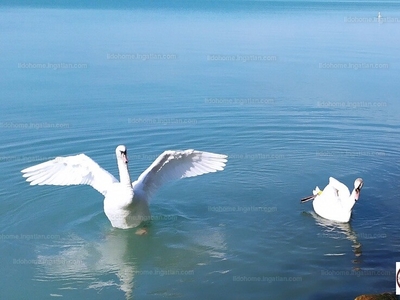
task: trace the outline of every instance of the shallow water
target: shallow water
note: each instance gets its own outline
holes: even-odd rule
[[[0,261],[3,269],[0,291],[1,299],[46,299],[52,297],[99,299],[207,298],[266,299],[350,299],[360,294],[394,291],[395,262],[399,260],[400,241],[398,232],[399,164],[399,93],[400,8],[397,4],[370,2],[332,4],[328,3],[222,1],[190,4],[183,2],[143,4],[122,3],[119,7],[80,5],[46,7],[42,4],[1,7],[2,46],[0,60],[3,70],[0,82],[0,167]],[[89,187],[28,186],[19,170],[55,157],[85,153],[116,176],[115,146],[122,143],[129,148],[131,177],[136,177],[165,149],[196,149],[228,154],[229,161],[225,171],[180,181],[162,188],[151,203],[152,220],[146,236],[136,236],[134,230],[113,230],[102,210],[102,196]],[[349,225],[328,223],[313,214],[311,203],[300,205],[299,200],[310,193],[316,185],[325,186],[330,175],[351,186],[356,177],[363,177],[365,184]],[[379,10],[386,21],[376,19]]]

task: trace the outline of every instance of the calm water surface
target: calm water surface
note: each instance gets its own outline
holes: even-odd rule
[[[221,1],[204,4],[177,2],[167,5],[163,2],[148,4],[123,2],[116,8],[107,4],[46,7],[42,5],[0,6],[1,45],[0,108],[0,260],[2,267],[0,299],[47,299],[55,297],[66,299],[201,299],[295,299],[352,299],[360,294],[394,291],[395,262],[399,261],[400,239],[398,227],[400,181],[399,150],[400,7],[396,4],[371,2],[339,3]],[[102,211],[102,196],[90,187],[28,186],[19,170],[55,157],[85,153],[116,176],[115,146],[124,143],[129,149],[131,177],[137,177],[163,150],[192,148],[230,155],[226,171],[181,181],[164,187],[151,202],[152,219],[146,236],[135,236],[135,230],[114,230]],[[299,199],[309,194],[316,185],[325,186],[332,175],[350,187],[356,177],[363,177],[365,184],[349,225],[330,223],[314,215],[311,203],[300,205]]]

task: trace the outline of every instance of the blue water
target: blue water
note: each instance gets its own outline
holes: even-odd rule
[[[392,2],[219,1],[210,2],[121,1],[117,6],[104,2],[56,2],[4,3],[0,8],[0,64],[2,68],[0,79],[0,260],[1,267],[0,299],[159,299],[163,298],[250,299],[351,299],[363,293],[394,292],[395,262],[400,260],[400,242],[398,228],[400,177],[399,85],[400,71],[400,5]],[[101,195],[89,187],[29,186],[21,176],[20,169],[57,157],[85,153],[113,174],[118,175],[113,151],[118,144],[126,144],[129,150],[131,177],[135,178],[164,150],[189,148],[227,154],[230,159],[224,172],[183,180],[162,188],[151,203],[152,220],[147,235],[137,236],[134,230],[113,230],[103,212]],[[313,214],[311,203],[301,205],[299,199],[310,194],[315,185],[325,186],[332,175],[350,187],[356,177],[362,177],[365,184],[349,225],[328,223]]]

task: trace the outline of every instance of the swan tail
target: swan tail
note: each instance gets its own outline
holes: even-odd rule
[[[314,196],[321,195],[322,191],[320,190],[318,186],[313,190],[313,194]]]
[[[313,190],[313,195],[311,195],[301,199],[301,203],[303,203],[307,202],[311,200],[314,200],[316,196],[321,195],[322,191],[320,190],[318,186]]]
[[[315,197],[315,195],[311,195],[309,196],[308,196],[304,198],[303,197],[300,201],[302,202],[300,203],[304,203],[314,199]]]

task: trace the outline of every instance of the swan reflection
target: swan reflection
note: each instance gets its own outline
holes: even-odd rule
[[[38,274],[35,278],[40,281],[53,280],[59,280],[62,285],[61,290],[75,289],[83,287],[87,289],[94,289],[99,291],[107,287],[114,286],[124,292],[126,299],[132,299],[132,294],[134,278],[137,271],[137,266],[134,259],[129,258],[128,247],[134,254],[136,249],[130,245],[132,234],[131,230],[127,233],[120,230],[110,230],[101,242],[91,241],[87,241],[82,238],[75,235],[70,235],[66,238],[60,241],[60,245],[39,247],[38,251]],[[76,282],[80,282],[78,288]]]
[[[360,268],[357,266],[360,262],[359,258],[361,257],[362,253],[362,246],[358,239],[356,232],[353,229],[350,223],[340,223],[325,219],[319,216],[314,212],[310,212],[310,213],[316,222],[322,229],[318,236],[327,238],[340,240],[344,238],[352,242],[352,246],[355,258],[352,262],[356,265],[354,268],[357,269]]]
[[[166,282],[192,282],[194,273],[196,268],[209,264],[211,260],[225,260],[226,246],[221,228],[204,228],[200,231],[184,232],[178,233],[171,228],[160,228],[156,230],[150,228],[148,235],[141,236],[135,235],[135,229],[130,230],[108,229],[100,240],[91,241],[75,235],[71,235],[58,241],[55,245],[42,245],[35,249],[37,259],[40,263],[36,264],[36,281],[46,281],[54,283],[58,286],[57,296],[69,296],[65,294],[93,290],[97,293],[107,295],[115,295],[115,289],[120,290],[126,300],[133,299],[133,291],[138,281],[136,277],[146,277],[152,275],[151,280],[159,280],[161,285]],[[186,241],[184,246],[182,242],[182,238]]]

